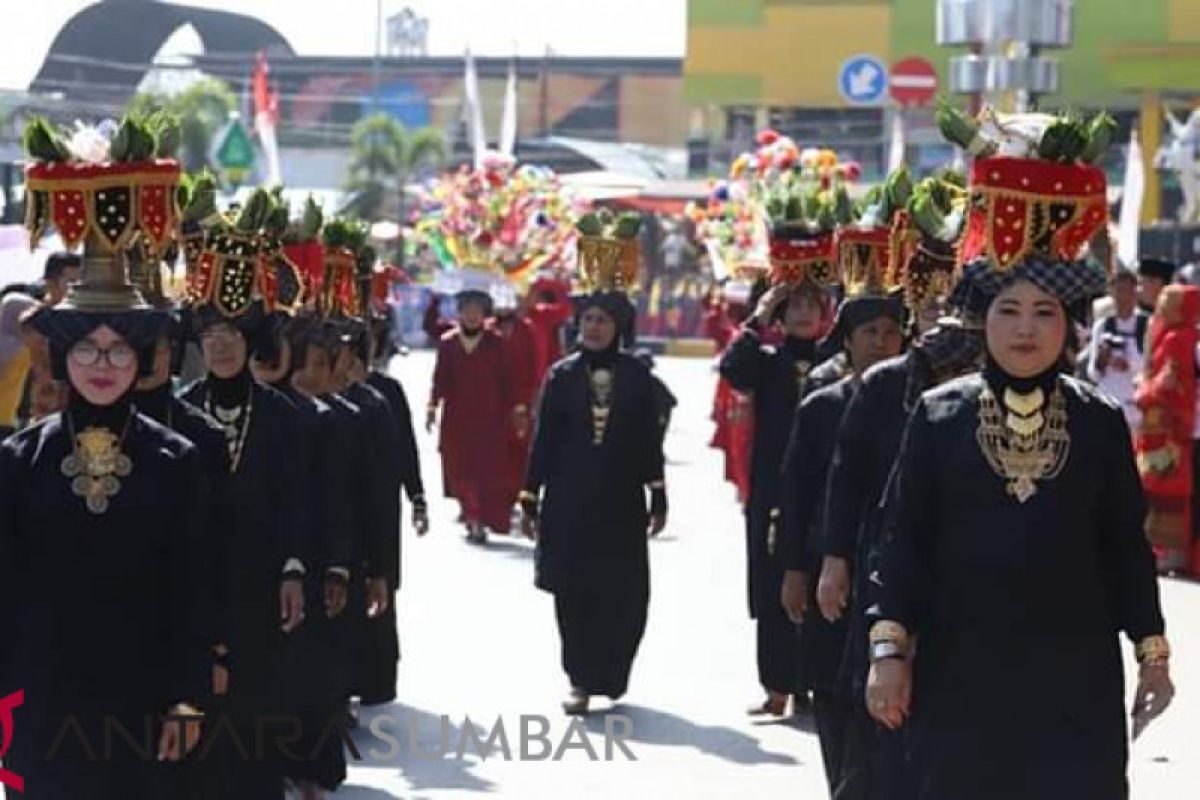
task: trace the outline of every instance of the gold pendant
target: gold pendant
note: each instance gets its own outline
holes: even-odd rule
[[[107,512],[110,498],[114,497],[121,489],[120,479],[129,475],[133,469],[131,459],[120,450],[120,441],[116,435],[104,428],[89,428],[76,435],[73,452],[65,457],[61,464],[61,472],[71,480],[72,491],[77,496],[84,498],[88,510],[95,515]]]
[[[599,445],[603,443],[606,432],[608,420],[611,408],[611,402],[614,385],[614,373],[607,369],[597,369],[590,371],[589,376],[592,399],[593,445]]]
[[[1045,399],[1040,390],[1028,395],[1018,395],[1006,389],[1003,409],[989,388],[985,385],[979,399],[977,441],[988,464],[997,475],[1004,479],[1006,493],[1023,505],[1038,493],[1040,481],[1052,480],[1060,474],[1069,457],[1071,440],[1067,430],[1066,403],[1060,388],[1055,388],[1048,403],[1033,404],[1033,399]]]
[[[798,392],[802,395],[807,381],[807,377],[812,368],[812,362],[805,360],[795,362],[795,377]]]
[[[1029,500],[1037,491],[1037,487],[1033,480],[1027,475],[1023,475],[1008,483],[1007,489],[1009,493],[1017,499],[1019,503],[1023,504]]]
[[[1020,436],[1028,438],[1036,435],[1042,428],[1045,422],[1043,414],[1039,410],[1031,416],[1019,416],[1013,412],[1006,415],[1006,426],[1013,432]]]
[[[1003,398],[1004,406],[1022,417],[1028,417],[1042,409],[1045,403],[1045,395],[1040,387],[1027,394],[1020,394],[1009,388],[1005,388]]]

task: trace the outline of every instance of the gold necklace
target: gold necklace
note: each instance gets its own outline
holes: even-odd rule
[[[603,443],[611,410],[611,400],[614,383],[614,370],[600,368],[594,369],[589,367],[589,380],[592,400],[591,405],[593,429],[593,445],[599,445]]]
[[[989,465],[1006,483],[1006,491],[1023,505],[1038,491],[1037,481],[1052,480],[1060,474],[1069,456],[1071,441],[1066,427],[1067,419],[1065,399],[1057,383],[1047,403],[1041,388],[1024,396],[1006,387],[1003,404],[999,402],[986,382],[979,398],[977,441]]]
[[[226,410],[212,404],[211,392],[205,399],[205,411],[220,423],[224,431],[229,452],[229,474],[235,474],[238,470],[250,427],[253,398],[253,389],[250,389],[245,405]]]
[[[803,396],[809,373],[812,367],[812,362],[808,360],[797,360],[794,364],[796,386],[798,394]]]
[[[63,475],[71,480],[72,493],[85,500],[86,508],[95,515],[104,514],[108,509],[110,499],[118,494],[121,488],[120,478],[128,476],[132,471],[132,460],[121,450],[133,416],[132,410],[127,417],[122,432],[119,437],[104,427],[90,427],[76,435],[73,419],[69,412],[64,412],[72,442],[72,452],[63,458],[60,467]]]

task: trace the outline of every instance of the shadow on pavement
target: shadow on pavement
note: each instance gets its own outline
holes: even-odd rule
[[[627,716],[633,724],[628,741],[642,744],[677,747],[690,746],[704,754],[742,765],[772,764],[781,765],[795,765],[801,763],[791,755],[770,752],[762,749],[759,742],[751,736],[728,727],[699,725],[676,715],[642,706],[617,703],[608,714]],[[584,718],[584,727],[591,733],[605,734],[604,714],[596,714]],[[646,756],[638,754],[645,761]]]
[[[496,791],[496,784],[473,773],[477,758],[468,744],[468,760],[460,760],[456,756],[462,734],[462,726],[439,715],[397,703],[363,712],[359,727],[350,734],[363,760],[354,763],[361,768],[396,768],[409,785],[411,798],[422,792],[445,790],[461,790],[483,793]],[[393,796],[376,788],[348,787],[337,796],[387,799]],[[488,732],[474,725],[477,734],[486,737]]]

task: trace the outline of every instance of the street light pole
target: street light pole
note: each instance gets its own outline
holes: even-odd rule
[[[381,78],[381,46],[383,22],[383,0],[377,0],[376,4],[377,8],[375,34],[372,85],[372,99],[371,103],[372,113],[379,112],[379,98]]]

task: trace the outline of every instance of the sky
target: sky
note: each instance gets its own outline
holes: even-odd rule
[[[196,0],[184,4],[245,13],[258,17],[277,28],[301,55],[364,55],[373,53],[378,3],[382,3],[385,18],[407,7],[430,19],[430,54],[439,55],[461,54],[466,47],[481,55],[542,55],[548,45],[559,55],[683,56],[686,34],[686,0]],[[39,0],[18,15],[9,9],[4,15],[16,34],[6,37],[4,58],[0,59],[0,89],[25,89],[37,71],[56,33],[76,12],[92,4],[89,0]]]

